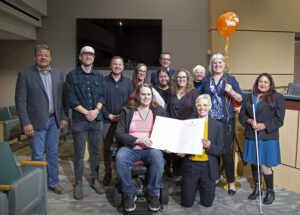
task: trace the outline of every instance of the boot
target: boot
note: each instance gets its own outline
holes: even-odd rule
[[[252,172],[254,183],[255,183],[254,190],[248,197],[249,200],[255,200],[259,195],[259,186],[258,173],[257,166],[255,165],[251,165]],[[262,195],[262,190],[261,193]],[[260,178],[261,180],[261,177]]]
[[[263,203],[268,205],[273,203],[273,202],[275,199],[275,193],[273,187],[273,172],[272,174],[266,175],[264,175],[265,183],[266,183],[267,191],[265,198],[263,199]]]

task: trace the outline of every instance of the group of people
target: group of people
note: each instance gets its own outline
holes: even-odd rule
[[[192,73],[185,69],[175,70],[171,68],[171,54],[165,51],[161,54],[159,60],[161,68],[149,75],[147,65],[141,63],[136,66],[131,80],[123,75],[124,61],[119,55],[112,58],[110,64],[111,72],[105,77],[93,68],[95,50],[89,46],[82,47],[79,56],[81,65],[67,74],[65,82],[62,74],[51,67],[51,51],[48,45],[37,45],[35,49],[35,65],[19,73],[16,85],[15,103],[24,131],[28,138],[32,153],[32,160],[43,160],[45,152],[48,165],[48,187],[59,195],[64,193],[63,187],[59,185],[58,174],[58,150],[60,129],[68,126],[68,109],[72,109],[72,122],[71,126],[74,150],[74,165],[75,181],[73,191],[73,197],[78,200],[84,197],[82,182],[86,141],[89,145],[91,176],[90,186],[99,194],[106,192],[99,180],[100,154],[100,143],[104,141],[104,152],[105,174],[103,181],[104,186],[110,185],[112,177],[112,158],[111,145],[116,140],[119,146],[115,158],[115,169],[123,194],[123,206],[126,211],[134,211],[136,207],[135,202],[135,187],[132,183],[130,167],[132,163],[142,160],[149,167],[148,182],[148,190],[149,208],[153,211],[157,211],[161,208],[159,199],[162,175],[165,174],[181,183],[181,204],[185,207],[192,207],[195,199],[196,191],[200,191],[200,203],[207,208],[214,202],[216,183],[220,176],[220,157],[223,164],[228,185],[228,195],[236,195],[232,147],[235,129],[235,106],[241,106],[238,119],[245,128],[245,139],[244,160],[251,164],[255,188],[248,198],[253,201],[259,195],[258,164],[261,168],[267,187],[264,204],[271,204],[275,198],[272,167],[280,164],[279,128],[283,125],[285,111],[284,97],[275,91],[275,85],[271,75],[264,73],[258,76],[249,95],[243,96],[236,78],[228,73],[224,56],[216,53],[211,57],[208,70],[209,74],[205,76],[205,68],[199,64],[194,68]],[[196,118],[205,118],[204,135],[202,141],[203,155],[192,155],[178,154],[151,148],[152,142],[150,136],[156,116],[163,116],[182,120]],[[256,145],[258,145],[259,163],[256,154]]]

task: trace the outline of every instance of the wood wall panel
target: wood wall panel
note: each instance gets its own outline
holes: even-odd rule
[[[286,110],[286,113],[284,121],[284,126],[280,128],[280,140],[281,154],[281,158],[282,164],[284,164],[292,167],[296,167],[296,159],[298,128],[298,119],[299,111],[290,110]]]
[[[296,162],[296,168],[298,168],[300,172],[300,127],[298,123],[298,133],[297,143],[297,147]],[[299,114],[298,122],[299,124],[300,122],[300,116]]]
[[[300,177],[300,173],[299,169],[293,168],[288,166],[280,165],[278,167],[274,168],[274,184],[279,185],[277,186],[283,187],[292,191],[300,193],[300,182],[299,184]]]

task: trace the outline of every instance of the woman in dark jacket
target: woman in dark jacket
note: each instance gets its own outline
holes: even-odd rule
[[[212,104],[212,108],[210,112],[210,116],[215,119],[223,123],[224,129],[224,146],[221,155],[226,175],[228,186],[228,194],[233,196],[236,192],[234,172],[234,165],[232,151],[232,145],[234,137],[235,125],[234,102],[238,103],[242,102],[242,97],[240,88],[238,83],[234,76],[228,75],[224,56],[219,53],[213,55],[210,60],[209,69],[210,73],[208,77],[204,78],[201,85],[201,94],[205,93],[211,95]]]
[[[132,163],[142,160],[145,164],[149,166],[148,185],[149,208],[153,211],[158,211],[160,208],[160,204],[159,199],[161,182],[164,166],[164,160],[162,152],[159,150],[150,148],[152,143],[150,137],[155,119],[156,115],[165,116],[165,110],[153,101],[153,95],[152,88],[150,84],[143,83],[138,86],[136,90],[137,95],[134,101],[130,100],[130,101],[123,110],[120,116],[116,131],[116,138],[121,147],[117,152],[115,162],[117,176],[121,184],[124,200],[124,209],[129,212],[135,210],[136,206],[134,202],[136,192],[134,183],[132,185],[131,172],[130,167]]]
[[[181,186],[181,204],[185,207],[192,207],[195,197],[197,190],[199,190],[200,196],[200,204],[206,207],[210,207],[214,201],[216,184],[216,180],[218,180],[220,175],[219,171],[219,167],[217,158],[220,154],[224,144],[223,135],[223,125],[216,120],[211,118],[208,114],[211,108],[211,100],[209,94],[202,94],[197,98],[196,103],[199,118],[205,119],[204,136],[202,140],[203,148],[203,155],[186,155],[182,166],[183,178]]]
[[[253,94],[248,95],[244,101],[239,116],[239,121],[245,128],[244,137],[245,135],[244,154],[244,160],[251,164],[252,172],[255,185],[254,191],[249,195],[248,199],[255,200],[259,194],[259,190],[257,164],[256,146],[255,137],[255,131],[257,132],[258,140],[259,164],[263,173],[267,188],[267,192],[263,202],[265,204],[272,204],[275,198],[275,194],[273,188],[273,174],[272,167],[279,165],[281,163],[280,154],[279,133],[279,129],[283,124],[285,113],[285,102],[283,96],[275,91],[275,87],[273,79],[271,75],[266,73],[262,73],[257,78],[253,86]],[[254,104],[256,120],[254,120],[253,105]]]
[[[197,114],[197,110],[195,104],[195,102],[199,94],[197,90],[193,87],[193,79],[191,73],[187,70],[181,69],[176,71],[172,77],[171,92],[172,94],[169,100],[167,107],[167,113],[169,117],[182,120],[193,118]],[[183,159],[179,157],[175,154],[171,154],[172,159],[172,163],[173,173],[175,176],[175,180],[178,181],[181,175],[181,165]]]

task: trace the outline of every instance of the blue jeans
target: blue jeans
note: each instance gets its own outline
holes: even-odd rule
[[[84,165],[84,158],[86,141],[88,137],[90,159],[90,163],[92,180],[98,178],[100,158],[100,145],[102,137],[103,124],[102,121],[95,121],[95,120],[91,122],[86,121],[76,122],[72,122],[72,131],[74,150],[75,154],[74,163],[74,167],[75,177],[76,183],[81,183],[82,181]]]
[[[48,186],[52,188],[56,187],[58,184],[58,149],[60,130],[56,123],[56,121],[54,115],[53,117],[49,117],[43,130],[39,131],[35,130],[34,133],[34,137],[30,138],[29,137],[29,142],[32,152],[32,160],[37,161],[43,161],[44,159],[44,153],[46,153],[46,160],[48,163],[47,169],[48,177]]]
[[[122,191],[125,196],[133,196],[136,192],[135,185],[132,184],[132,179],[130,167],[132,163],[142,160],[145,164],[149,166],[148,191],[148,195],[152,196],[152,197],[160,195],[161,180],[164,168],[164,162],[163,154],[160,150],[156,149],[152,149],[150,148],[142,150],[134,150],[130,148],[126,147],[121,147],[118,151],[116,157],[115,163],[117,175],[122,187]]]

